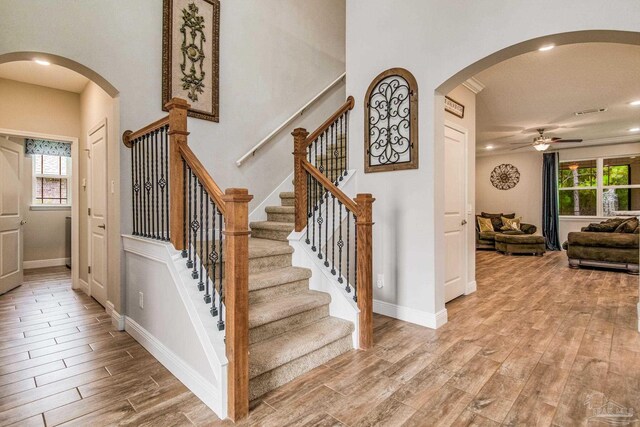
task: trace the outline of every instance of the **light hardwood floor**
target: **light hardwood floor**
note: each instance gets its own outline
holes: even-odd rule
[[[564,254],[553,253],[540,257],[506,257],[494,252],[479,252],[477,259],[478,292],[447,303],[449,323],[436,331],[382,316],[375,315],[375,348],[369,352],[351,351],[253,402],[249,419],[239,425],[283,426],[287,425],[420,426],[451,425],[606,425],[614,419],[620,425],[639,425],[640,397],[640,336],[637,331],[638,278],[624,273],[595,270],[569,270]],[[230,425],[230,421],[221,421],[128,335],[114,330],[100,306],[84,295],[70,290],[68,274],[63,270],[48,269],[26,276],[24,286],[0,297],[0,424],[51,425],[68,422],[77,425]],[[630,417],[594,417],[617,412]]]

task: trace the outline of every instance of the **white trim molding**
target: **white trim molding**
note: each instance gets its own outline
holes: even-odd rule
[[[112,324],[117,330],[121,331],[125,330],[125,316],[118,313],[115,309],[114,305],[111,301],[107,301],[105,308],[106,313],[110,315],[112,319]]]
[[[81,290],[82,291],[88,296],[90,296],[90,288],[88,282],[87,282],[81,278],[78,278],[78,285],[77,289]]]
[[[474,76],[463,82],[463,86],[465,87],[475,94],[477,94],[482,91],[485,87],[485,85],[477,79]]]
[[[56,259],[35,260],[31,261],[23,261],[23,269],[32,269],[49,267],[62,266],[69,264],[71,260],[70,258],[58,258]]]
[[[468,282],[465,291],[465,295],[468,295],[472,293],[476,292],[477,288],[477,283],[474,279],[474,281]]]
[[[376,313],[430,328],[437,329],[447,323],[447,309],[443,309],[436,313],[432,313],[408,307],[398,305],[378,300],[373,300],[373,311]]]
[[[226,413],[226,408],[220,408],[219,405],[221,399],[219,395],[220,390],[203,377],[145,329],[129,317],[125,317],[125,330],[188,388],[204,403],[218,414]]]

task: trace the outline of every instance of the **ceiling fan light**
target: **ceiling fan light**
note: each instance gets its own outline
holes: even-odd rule
[[[550,146],[550,144],[546,143],[538,143],[540,144],[535,144],[534,147],[536,150],[542,152],[542,151],[546,151]]]

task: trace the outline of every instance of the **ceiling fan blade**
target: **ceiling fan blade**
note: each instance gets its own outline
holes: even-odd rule
[[[531,145],[529,144],[529,142],[528,145],[524,145],[519,147],[512,148],[508,151],[522,150],[520,149],[526,148]]]
[[[579,143],[583,141],[583,139],[558,139],[553,141],[555,143]]]
[[[531,142],[512,142],[509,144],[514,145],[524,145],[529,144],[530,146]]]

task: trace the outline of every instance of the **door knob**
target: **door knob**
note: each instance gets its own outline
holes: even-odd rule
[[[463,226],[467,224],[467,221],[466,220],[462,220],[461,225],[463,225]]]
[[[106,228],[105,224],[101,224],[103,225],[98,225],[97,227],[102,229],[106,229]]]
[[[20,225],[24,225],[28,222],[26,220],[21,220]]]

